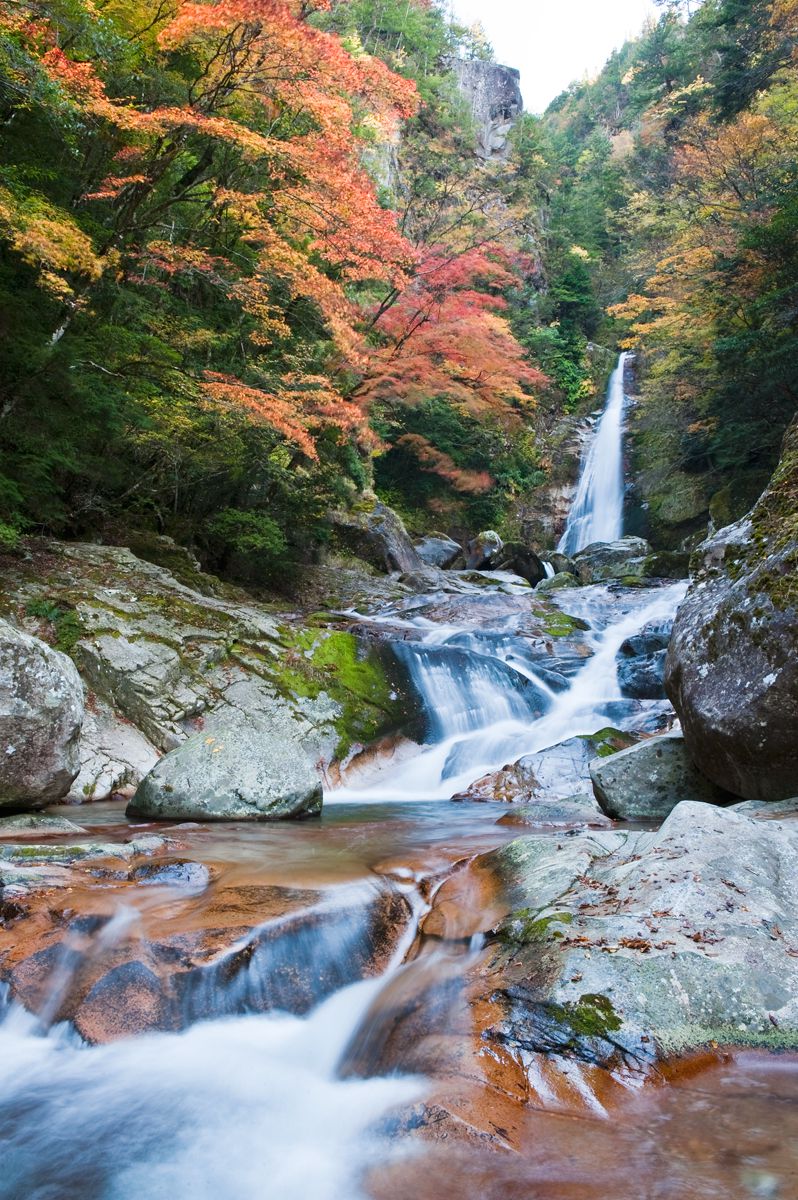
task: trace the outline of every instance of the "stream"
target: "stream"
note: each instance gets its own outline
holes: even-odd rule
[[[585,1081],[578,1105],[512,1105],[513,1139],[491,1110],[491,1137],[435,1135],[431,1114],[451,1083],[448,1058],[420,1064],[412,1045],[426,1027],[477,1056],[461,983],[482,951],[479,938],[425,937],[419,930],[439,886],[456,864],[518,836],[518,828],[498,823],[506,804],[450,802],[476,779],[519,758],[606,727],[649,733],[666,726],[670,710],[665,700],[628,700],[618,686],[614,660],[623,641],[646,625],[671,619],[686,589],[684,583],[633,589],[599,585],[555,593],[558,609],[577,621],[575,638],[534,638],[526,622],[531,593],[494,581],[457,610],[444,593],[417,596],[357,616],[390,639],[423,704],[427,724],[424,743],[327,795],[319,822],[178,827],[190,860],[208,870],[211,885],[137,888],[121,906],[101,876],[95,893],[107,892],[110,920],[90,936],[95,956],[112,953],[130,937],[180,935],[205,919],[220,894],[258,889],[312,896],[319,915],[289,940],[290,962],[270,950],[237,975],[216,973],[194,987],[173,1030],[89,1045],[67,1021],[52,1025],[46,1003],[35,1015],[5,997],[0,1031],[0,1200],[394,1200],[429,1197],[576,1200],[796,1200],[798,1184],[798,1066],[793,1059],[747,1053],[715,1057],[603,1098]],[[388,888],[406,914],[375,975],[354,965],[370,904]],[[287,1012],[278,1000],[262,1012],[263,991],[286,973],[323,976],[326,992]],[[117,804],[90,805],[79,818],[94,837],[120,838],[129,833]],[[466,1070],[470,1082],[457,1102],[477,1112],[484,1080]],[[71,961],[63,959],[50,987],[67,988]],[[595,485],[578,503],[595,506]],[[618,373],[609,394],[618,411]],[[620,415],[613,435],[620,455]]]

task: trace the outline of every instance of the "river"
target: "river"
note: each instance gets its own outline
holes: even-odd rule
[[[519,835],[503,804],[451,801],[474,780],[520,757],[607,726],[652,733],[670,720],[665,700],[629,700],[619,687],[614,664],[621,642],[643,626],[671,618],[685,590],[684,583],[633,589],[602,585],[555,593],[572,636],[539,638],[529,630],[529,591],[500,580],[462,599],[433,592],[356,616],[393,642],[427,713],[424,744],[327,794],[323,817],[318,822],[178,827],[183,857],[207,874],[119,894],[101,873],[90,888],[92,903],[104,903],[108,919],[86,933],[95,962],[137,938],[172,948],[198,923],[217,921],[221,895],[288,897],[289,915],[274,919],[244,969],[195,973],[172,1029],[91,1045],[68,1023],[50,1023],[78,968],[62,955],[49,979],[50,998],[35,1015],[6,999],[0,1031],[0,1200],[391,1200],[429,1197],[576,1200],[793,1200],[798,1194],[798,1066],[793,1059],[754,1054],[714,1055],[623,1084],[577,1076],[571,1098],[547,1094],[540,1080],[534,1105],[495,1085],[464,993],[465,980],[481,953],[481,942],[453,929],[432,936],[419,931],[440,886],[456,864]],[[376,899],[402,911],[375,973],[358,959]],[[93,837],[121,838],[130,832],[116,804],[92,805],[79,817]],[[302,901],[314,919],[296,922],[290,905]],[[620,365],[609,395],[618,410]]]

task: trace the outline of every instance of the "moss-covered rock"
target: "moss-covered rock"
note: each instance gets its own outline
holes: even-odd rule
[[[771,483],[747,519],[718,533],[699,548],[692,561],[696,580],[678,614],[666,663],[666,689],[680,716],[689,752],[712,781],[747,800],[783,800],[793,795],[798,774],[798,496],[798,425],[796,421],[787,433],[781,463]]]

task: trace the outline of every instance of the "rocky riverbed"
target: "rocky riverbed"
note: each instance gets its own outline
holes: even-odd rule
[[[98,1200],[163,1162],[163,1147],[142,1118],[149,1084],[130,1075],[126,1046],[140,1045],[171,1068],[171,1138],[210,1137],[210,1112],[195,1106],[183,1048],[191,1044],[203,1096],[219,1086],[215,1043],[238,1039],[261,1047],[260,1065],[238,1064],[230,1102],[251,1114],[235,1134],[246,1158],[253,1137],[296,1103],[300,1075],[314,1104],[308,1139],[323,1139],[334,1200],[363,1186],[376,1198],[429,1190],[449,1162],[456,1194],[583,1196],[639,1197],[633,1153],[591,1189],[588,1161],[598,1125],[620,1158],[632,1105],[675,1146],[691,1111],[706,1145],[675,1149],[649,1194],[711,1196],[719,1178],[739,1197],[794,1195],[796,1159],[747,1126],[798,1104],[798,909],[792,884],[798,865],[798,801],[794,800],[790,657],[779,649],[796,622],[790,565],[795,546],[766,524],[787,489],[780,475],[745,525],[714,536],[695,556],[693,584],[663,580],[647,547],[632,538],[557,562],[563,586],[531,585],[535,558],[484,536],[458,561],[444,541],[411,547],[397,521],[382,514],[360,536],[389,540],[383,556],[393,575],[349,558],[308,577],[307,602],[293,608],[256,599],[204,575],[184,552],[161,540],[142,557],[125,548],[33,541],[5,566],[1,595],[3,787],[0,827],[0,975],[7,990],[0,1035],[18,1082],[5,1082],[0,1127],[12,1148],[13,1171],[0,1196],[36,1195],[43,1153],[71,1197],[94,1172]],[[69,1165],[64,1153],[73,1126],[62,1117],[50,1151],[39,1149],[25,1116],[40,1085],[31,1061],[45,1063],[54,1104],[79,1085],[87,1113],[130,1111],[137,1144],[109,1161],[101,1122]],[[569,1164],[558,1191],[529,1145],[536,1139]],[[350,1103],[345,1172],[324,1131]],[[103,1101],[85,1066],[104,1054],[110,1089]],[[714,1100],[723,1090],[731,1099],[724,1136],[711,1126]],[[732,663],[734,739],[720,735]],[[268,1095],[250,1087],[250,1069],[279,1081]],[[389,1132],[400,1158],[381,1165]],[[235,1176],[231,1196],[257,1195]],[[205,1188],[218,1167],[209,1150]]]

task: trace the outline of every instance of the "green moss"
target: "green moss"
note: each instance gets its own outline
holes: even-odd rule
[[[540,916],[540,910],[528,909],[518,910],[507,917],[498,930],[498,935],[501,940],[516,945],[524,945],[532,943],[541,943],[553,938],[558,939],[564,936],[564,932],[551,928],[557,925],[570,925],[573,920],[573,915],[566,911],[552,913],[546,916]]]
[[[561,1005],[548,1005],[548,1015],[568,1026],[576,1038],[605,1038],[621,1029],[622,1023],[609,999],[605,996],[598,994],[584,994],[575,1002],[567,1002]]]
[[[591,735],[583,735],[592,745],[597,757],[608,757],[637,743],[636,739],[623,731],[611,727],[607,727]]]
[[[569,636],[578,631],[584,631],[589,629],[589,625],[581,619],[569,615],[559,610],[538,609],[533,609],[533,615],[542,621],[545,632],[554,637],[564,637]]]
[[[31,600],[26,606],[26,614],[45,621],[51,626],[52,632],[51,640],[55,648],[66,654],[71,655],[77,643],[86,633],[77,613],[73,608],[65,608],[52,601],[44,600]]]
[[[403,701],[378,654],[373,650],[364,651],[355,636],[348,632],[310,627],[281,629],[285,653],[268,663],[267,673],[284,695],[315,700],[324,692],[338,705],[341,713],[334,722],[340,739],[336,751],[337,758],[344,758],[355,742],[368,742],[399,725],[404,715]]]

